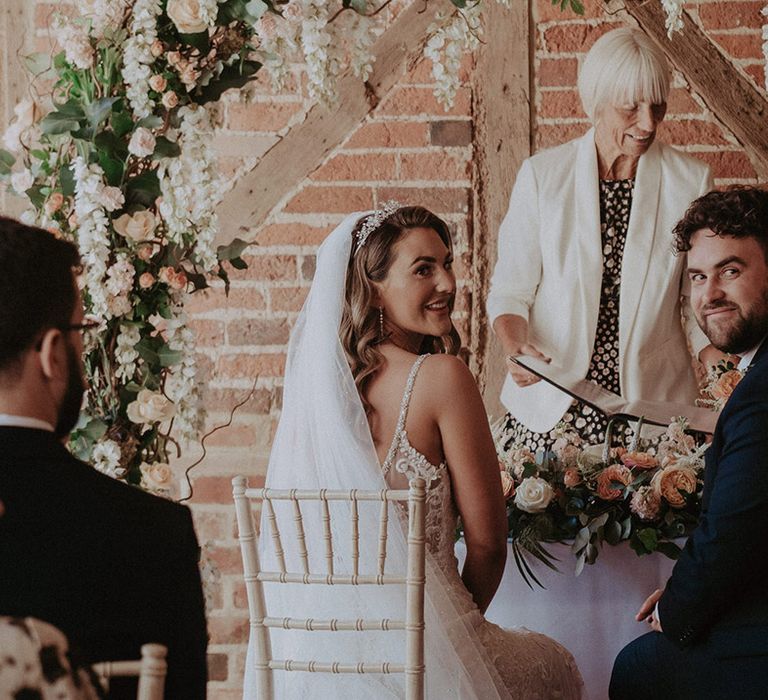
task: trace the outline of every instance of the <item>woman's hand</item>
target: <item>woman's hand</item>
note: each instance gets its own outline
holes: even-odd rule
[[[514,382],[519,386],[523,387],[533,385],[541,380],[537,376],[519,366],[510,359],[514,357],[531,357],[550,363],[550,358],[545,355],[537,348],[528,341],[528,323],[522,316],[506,314],[496,318],[493,325],[494,330],[502,345],[505,355],[507,369]]]

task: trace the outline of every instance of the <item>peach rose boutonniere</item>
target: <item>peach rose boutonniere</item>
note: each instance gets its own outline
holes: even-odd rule
[[[720,412],[745,374],[740,370],[730,360],[721,360],[718,364],[711,368],[707,376],[706,383],[702,390],[702,398],[697,400],[697,405],[707,407]]]

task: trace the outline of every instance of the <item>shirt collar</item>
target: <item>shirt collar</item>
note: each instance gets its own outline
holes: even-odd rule
[[[32,417],[0,413],[0,426],[7,427],[20,427],[44,430],[50,432],[54,432],[54,427],[46,421]]]
[[[737,368],[738,370],[743,372],[747,370],[751,364],[757,352],[765,340],[765,338],[758,343],[758,344],[748,351],[742,354],[739,362]]]

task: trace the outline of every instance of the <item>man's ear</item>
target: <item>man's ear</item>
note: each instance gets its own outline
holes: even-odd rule
[[[62,331],[58,329],[48,329],[43,336],[39,343],[40,366],[44,376],[49,380],[64,379],[68,375],[66,342]]]

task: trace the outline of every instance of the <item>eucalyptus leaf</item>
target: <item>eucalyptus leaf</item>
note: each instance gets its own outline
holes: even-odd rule
[[[591,534],[589,528],[583,526],[579,531],[574,539],[574,541],[571,548],[572,552],[577,553],[583,550],[584,548],[589,542]]]
[[[105,97],[86,105],[84,111],[87,118],[92,129],[96,131],[109,116],[112,110],[112,105],[120,98],[116,97]]]
[[[574,574],[577,578],[582,572],[585,564],[586,554],[583,550],[577,557],[575,569]]]
[[[606,542],[611,545],[617,545],[621,540],[622,528],[619,522],[613,520],[605,525],[603,536]]]
[[[638,538],[648,552],[654,552],[658,547],[658,539],[656,530],[651,528],[644,528],[636,532]]]
[[[163,125],[163,120],[161,117],[154,115],[150,115],[143,118],[137,122],[136,127],[143,127],[149,129],[157,129]]]
[[[40,123],[41,130],[44,134],[51,135],[56,135],[69,133],[80,128],[80,124],[78,120],[69,115],[59,111],[54,111],[45,116]]]

